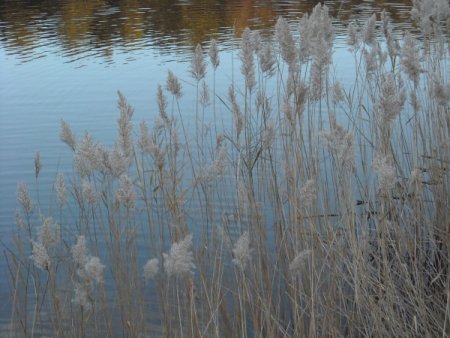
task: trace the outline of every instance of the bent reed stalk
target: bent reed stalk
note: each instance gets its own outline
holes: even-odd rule
[[[387,13],[370,17],[365,28],[349,22],[347,43],[354,60],[354,82],[343,84],[332,76],[334,31],[327,7],[319,4],[299,21],[297,34],[283,17],[275,26],[276,43],[264,41],[257,31],[244,30],[241,49],[243,89],[233,83],[225,95],[216,83],[216,73],[220,72],[218,42],[212,41],[209,54],[214,75],[212,107],[205,81],[206,59],[200,46],[196,48],[190,72],[196,81],[195,131],[192,135],[184,128],[181,83],[170,70],[166,86],[158,88],[159,115],[151,126],[143,120],[136,135],[133,128],[133,108],[119,92],[118,142],[109,150],[86,132],[80,140],[62,120],[60,137],[74,155],[73,173],[56,175],[54,213],[44,216],[23,182],[18,185],[17,231],[13,246],[7,249],[12,304],[9,336],[96,337],[298,337],[346,336],[351,337],[447,337],[450,331],[449,247],[450,239],[450,137],[449,6],[447,1],[414,0],[413,15],[423,35],[395,36]],[[42,165],[38,153],[35,159],[36,186]],[[230,125],[215,120],[221,112],[229,114]],[[215,118],[207,123],[209,111]]]

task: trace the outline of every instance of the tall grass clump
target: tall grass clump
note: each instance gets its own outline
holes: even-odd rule
[[[195,131],[185,129],[182,85],[170,70],[165,86],[159,86],[156,97],[159,109],[155,122],[142,121],[135,129],[134,110],[120,92],[117,141],[110,149],[95,140],[92,134],[74,135],[68,122],[62,121],[60,137],[74,155],[73,171],[55,175],[54,196],[49,213],[23,183],[18,184],[15,244],[7,250],[12,305],[10,325],[10,337],[49,335],[56,337],[277,337],[338,336],[361,337],[448,337],[450,330],[449,244],[450,240],[450,137],[449,6],[447,1],[413,0],[412,16],[418,30],[395,35],[387,12],[372,15],[364,26],[348,22],[347,46],[354,80],[342,84],[333,71],[334,28],[326,6],[318,5],[295,25],[280,17],[275,26],[274,41],[264,40],[258,32],[244,29],[239,49],[241,88],[237,75],[226,91],[216,84],[216,72],[220,72],[220,47],[214,39],[209,49],[210,67],[200,44],[195,50],[190,70],[195,82]],[[208,70],[213,71],[212,95],[204,79]],[[36,185],[42,166],[38,153],[35,159]],[[231,123],[219,122],[219,114]]]

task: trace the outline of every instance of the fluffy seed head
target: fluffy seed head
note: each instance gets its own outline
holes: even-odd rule
[[[311,254],[311,250],[304,250],[298,254],[292,261],[289,266],[290,271],[294,274],[300,273],[302,270],[307,260]]]
[[[159,263],[158,259],[154,258],[153,259],[149,259],[145,265],[144,264],[143,273],[144,279],[147,281],[155,278],[159,270]]]
[[[358,49],[359,45],[359,38],[357,29],[356,25],[352,22],[348,25],[347,36],[347,43],[350,47],[350,50],[354,50]]]
[[[49,256],[47,250],[43,244],[38,242],[32,241],[32,254],[30,257],[34,263],[36,267],[37,267],[42,270],[47,271],[50,269],[51,261]]]
[[[93,204],[96,203],[97,199],[97,195],[94,189],[91,184],[88,180],[83,180],[82,185],[82,192],[89,204]]]
[[[159,114],[161,118],[167,126],[170,122],[170,120],[167,114],[167,110],[166,112],[167,106],[167,100],[163,92],[161,85],[158,85],[157,92],[157,99],[159,111]]]
[[[88,259],[88,255],[85,236],[81,235],[77,237],[77,242],[71,247],[71,251],[72,257],[75,263],[76,263],[80,266],[84,266],[87,263]]]
[[[90,281],[94,281],[98,283],[104,282],[103,281],[103,271],[105,267],[100,261],[101,260],[97,257],[90,257],[87,261],[84,266],[84,272],[85,272],[84,276]]]
[[[381,91],[380,95],[379,106],[378,106],[380,115],[379,116],[380,122],[388,124],[394,120],[400,113],[402,111],[406,96],[404,88],[397,84],[393,75],[390,73],[383,77],[381,85]]]
[[[76,147],[76,139],[70,127],[70,125],[63,120],[61,120],[60,129],[60,135],[59,133],[60,140],[67,144],[72,150],[73,151],[75,151]]]
[[[67,203],[67,190],[65,184],[64,176],[62,173],[58,173],[54,184],[55,191],[56,191],[59,205],[62,209]]]
[[[33,205],[30,197],[28,191],[24,182],[20,182],[18,185],[17,194],[17,199],[22,208],[25,213],[31,213],[33,209]]]
[[[347,131],[341,126],[337,123],[334,117],[331,117],[330,122],[330,130],[321,133],[321,137],[323,142],[328,148],[334,152],[337,160],[339,164],[348,169],[351,170],[354,168],[354,157],[353,140],[353,136],[351,131]]]
[[[238,140],[244,125],[244,119],[241,112],[238,104],[236,99],[235,90],[233,85],[230,85],[228,93],[229,99],[231,103],[234,122],[237,136]]]
[[[420,65],[420,56],[419,52],[418,43],[409,32],[405,36],[404,41],[404,45],[403,45],[401,62],[403,69],[408,76],[410,80],[414,82],[415,87],[417,87],[419,80],[421,70]]]
[[[97,149],[98,149],[98,145],[94,141],[91,135],[87,131],[83,138],[76,148],[75,151],[74,165],[76,170],[81,177],[85,177],[91,175],[96,169],[100,168],[100,162]]]
[[[232,249],[233,257],[232,262],[242,271],[244,271],[251,260],[251,256],[252,250],[250,247],[250,240],[248,232],[246,230],[240,237],[236,243],[233,250]]]
[[[127,101],[124,95],[119,91],[118,94],[119,99],[118,102],[118,106],[120,113],[118,121],[118,143],[123,154],[128,163],[129,160],[130,162],[133,155],[132,125],[131,121],[134,113],[134,109]]]
[[[202,106],[205,107],[209,104],[210,100],[209,89],[207,84],[206,83],[203,79],[200,91],[200,96],[199,100]]]
[[[217,40],[213,39],[212,38],[210,48],[208,53],[210,58],[211,63],[214,69],[215,71],[219,65],[220,62],[218,53]]]
[[[367,45],[371,45],[374,44],[375,40],[375,30],[376,20],[376,16],[377,15],[373,14],[368,21],[365,27],[363,38],[363,42],[367,44]]]
[[[192,275],[195,268],[193,261],[194,259],[192,249],[193,244],[192,239],[192,235],[187,235],[184,239],[178,242],[173,243],[171,248],[168,254],[163,253],[164,263],[164,269],[168,276],[174,276],[178,277],[183,276],[188,276]]]
[[[127,161],[125,157],[125,156],[117,143],[116,142],[109,156],[109,165],[111,173],[115,178],[119,177],[126,172],[127,168]]]
[[[261,71],[266,75],[270,77],[274,74],[274,70],[275,60],[273,53],[271,44],[269,43],[264,43],[262,48],[261,49],[258,54]]]
[[[393,186],[397,180],[396,170],[392,163],[392,160],[386,156],[381,154],[376,154],[373,160],[372,166],[374,170],[378,177],[378,186],[380,190],[386,190],[393,187]]]
[[[252,41],[252,31],[247,27],[244,31],[242,35],[241,45],[240,58],[242,62],[241,68],[241,72],[245,78],[246,88],[251,92],[255,84],[255,80],[254,59]]]
[[[297,51],[295,47],[295,43],[288,23],[283,17],[279,17],[275,26],[275,33],[279,46],[281,55],[283,59],[288,65],[290,70],[296,70],[297,55]]]
[[[76,283],[75,290],[74,298],[72,300],[73,303],[79,305],[83,310],[84,311],[90,311],[92,307],[92,303],[87,290],[85,286],[78,283]]]
[[[59,242],[61,234],[60,233],[60,226],[56,223],[54,223],[52,217],[43,218],[45,217],[42,218],[42,224],[38,231],[38,235],[39,241],[45,248],[49,248],[50,246],[55,245]]]
[[[169,70],[168,73],[168,75],[166,83],[166,87],[178,100],[182,95],[182,88],[180,83],[177,77]]]
[[[191,67],[190,69],[192,77],[198,81],[199,81],[205,77],[206,73],[206,65],[204,59],[202,47],[198,43],[195,49],[191,63]]]
[[[136,193],[134,192],[133,183],[129,177],[125,174],[123,174],[120,178],[120,186],[115,195],[117,201],[126,208],[130,209],[134,209],[136,197]]]

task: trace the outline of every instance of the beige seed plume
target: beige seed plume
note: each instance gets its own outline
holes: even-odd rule
[[[192,249],[193,244],[192,239],[192,234],[186,236],[183,240],[172,244],[172,246],[168,254],[163,253],[164,263],[164,269],[169,277],[172,276],[181,276],[192,275],[194,270],[195,266],[193,262],[194,259]]]

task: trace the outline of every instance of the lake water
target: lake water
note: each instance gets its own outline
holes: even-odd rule
[[[58,169],[70,170],[71,152],[59,140],[60,119],[68,121],[79,136],[87,129],[102,143],[111,145],[115,138],[118,113],[116,108],[117,90],[122,91],[135,109],[135,121],[152,121],[157,114],[156,95],[157,85],[165,83],[168,68],[182,80],[186,107],[182,107],[188,121],[194,104],[188,100],[195,91],[194,82],[188,73],[189,63],[194,46],[200,42],[206,49],[212,37],[219,41],[221,63],[217,77],[217,94],[225,97],[234,72],[239,72],[239,67],[235,66],[237,42],[244,27],[261,30],[264,35],[269,36],[277,19],[281,15],[293,21],[312,9],[319,1],[266,1],[246,0],[242,1],[206,0],[197,1],[155,0],[92,1],[70,0],[40,1],[0,0],[0,236],[7,245],[15,228],[16,192],[18,181],[25,181],[30,188],[34,186],[34,168],[33,159],[36,151],[40,152],[43,168],[39,179],[40,197],[43,206]],[[326,1],[337,28],[337,43],[334,56],[340,69],[336,70],[345,83],[346,51],[343,40],[347,20],[354,20],[362,25],[371,15],[384,9],[391,13],[395,31],[400,37],[405,30],[413,28],[409,22],[410,1],[349,0],[345,1]],[[0,262],[0,300],[9,297],[4,258]],[[0,322],[8,319],[9,309],[6,302],[0,305]],[[30,192],[36,197],[36,190]],[[212,76],[210,67],[208,77]]]

